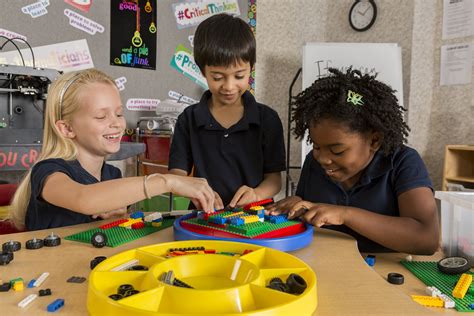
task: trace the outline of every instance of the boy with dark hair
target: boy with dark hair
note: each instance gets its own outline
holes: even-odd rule
[[[277,113],[268,106],[258,103],[248,90],[250,74],[256,59],[256,48],[255,39],[249,26],[239,18],[224,14],[218,14],[207,19],[198,26],[194,38],[194,56],[196,62],[207,81],[209,90],[204,93],[199,103],[188,107],[178,118],[170,151],[169,167],[170,173],[181,175],[189,175],[194,167],[194,176],[206,178],[215,192],[215,208],[220,209],[226,206],[234,207],[271,197],[281,190],[281,173],[285,168],[285,155],[282,124]]]

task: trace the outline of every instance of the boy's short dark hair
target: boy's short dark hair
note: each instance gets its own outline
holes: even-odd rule
[[[248,24],[240,18],[223,13],[211,16],[199,24],[195,33],[194,40],[194,58],[196,63],[204,74],[205,65],[212,66],[227,66],[235,63],[239,61],[249,62],[252,69],[256,59],[256,43],[255,38]]]

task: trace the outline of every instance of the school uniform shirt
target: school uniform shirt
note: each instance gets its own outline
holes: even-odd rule
[[[376,153],[356,184],[350,190],[345,190],[340,183],[336,183],[329,178],[322,167],[313,157],[311,151],[306,157],[301,173],[296,194],[304,200],[313,202],[356,207],[387,216],[400,216],[398,202],[398,196],[404,192],[419,187],[428,187],[433,190],[432,184],[425,166],[417,151],[407,146],[403,146],[390,155],[384,156],[380,151]],[[376,252],[393,251],[380,245],[357,233],[344,225],[329,225],[323,227],[347,233],[353,236],[358,242],[360,252]]]
[[[257,102],[251,93],[247,91],[243,95],[244,113],[242,119],[228,129],[221,126],[213,117],[208,106],[208,102],[212,95],[210,91],[206,91],[199,102],[186,108],[177,120],[170,150],[169,169],[177,168],[185,171],[189,174],[194,166],[194,176],[206,178],[209,184],[222,199],[225,206],[229,203],[238,189],[243,185],[255,188],[262,182],[264,174],[285,171],[285,154],[282,123],[276,111],[267,106]]]
[[[46,159],[35,164],[31,172],[31,194],[26,216],[25,223],[27,230],[36,230],[66,226],[90,222],[95,220],[90,215],[86,215],[48,203],[41,196],[45,181],[48,176],[56,172],[61,172],[65,174],[75,181],[82,184],[92,184],[100,182],[83,168],[77,160],[67,161],[61,159]],[[118,168],[104,163],[101,172],[101,182],[114,179],[121,178],[121,172]]]

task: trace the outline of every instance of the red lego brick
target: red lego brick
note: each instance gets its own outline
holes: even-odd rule
[[[128,221],[128,219],[121,219],[107,224],[105,224],[101,226],[98,227],[101,229],[105,229],[103,230],[107,229],[117,226],[123,223]]]
[[[132,230],[133,229],[140,229],[145,227],[145,223],[143,222],[138,222],[131,225]]]
[[[247,211],[248,210],[252,207],[255,206],[261,206],[269,204],[274,202],[272,198],[268,199],[267,199],[259,201],[253,202],[244,206],[243,209],[243,210]]]

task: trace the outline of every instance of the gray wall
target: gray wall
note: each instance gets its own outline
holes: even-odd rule
[[[420,152],[428,168],[436,189],[441,189],[441,184],[444,153],[444,146],[448,144],[474,144],[474,97],[473,92],[474,82],[467,85],[439,86],[440,52],[441,45],[460,42],[473,42],[473,36],[446,41],[441,39],[442,21],[442,0],[376,0],[378,15],[376,22],[370,30],[360,33],[352,30],[348,22],[348,12],[354,0],[288,0],[283,2],[279,0],[264,0],[258,2],[257,35],[256,90],[257,99],[274,107],[280,114],[283,121],[287,121],[288,88],[297,70],[302,64],[302,47],[305,42],[367,42],[398,43],[402,48],[404,88],[404,103],[408,110],[407,121],[412,130],[409,139],[409,144]],[[300,164],[300,144],[292,140],[291,156],[293,165]],[[301,80],[296,85],[295,93],[301,91]],[[297,178],[297,172],[293,172],[292,177]]]

